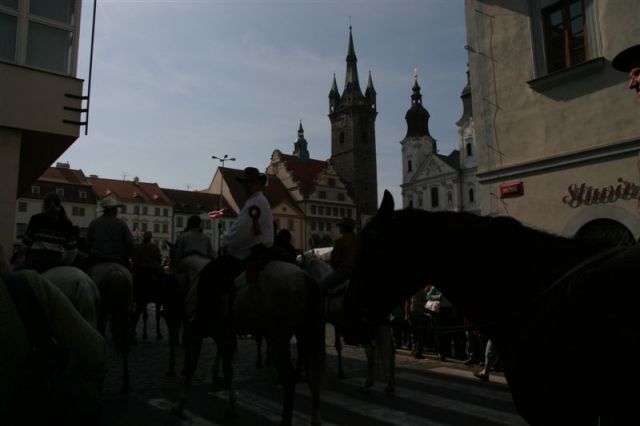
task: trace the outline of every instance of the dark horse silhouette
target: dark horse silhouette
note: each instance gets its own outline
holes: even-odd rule
[[[410,210],[394,211],[393,198],[387,191],[377,214],[360,234],[360,243],[356,267],[345,303],[345,310],[352,333],[366,339],[372,328],[398,304],[427,283],[435,285],[479,328],[491,338],[502,354],[505,374],[517,409],[526,421],[533,425],[594,425],[629,424],[632,418],[637,418],[636,393],[631,391],[640,380],[640,370],[636,366],[640,345],[640,323],[637,312],[640,287],[633,282],[640,274],[640,246],[612,249],[601,245],[559,237],[525,227],[514,219],[502,217],[484,217],[463,213]]]

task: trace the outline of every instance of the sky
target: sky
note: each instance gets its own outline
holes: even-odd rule
[[[423,103],[431,115],[429,128],[440,153],[448,154],[459,145],[456,122],[462,115],[461,92],[466,83],[467,58],[463,0],[367,0],[305,1],[265,0],[261,1],[177,0],[99,0],[97,8],[88,136],[82,135],[57,161],[69,162],[71,167],[100,177],[155,182],[166,188],[200,190],[208,187],[219,163],[210,156],[231,156],[237,159],[224,165],[241,169],[250,165],[265,170],[275,149],[291,154],[301,119],[312,158],[323,160],[330,158],[330,122],[328,116],[328,96],[334,72],[341,92],[344,85],[349,27],[351,21],[361,87],[364,92],[370,70],[377,95],[376,137],[379,193],[388,188],[398,200],[402,178],[401,145],[406,132],[405,114],[409,107],[415,69],[422,89]],[[77,77],[85,80],[85,94],[87,90],[93,1],[83,1]]]

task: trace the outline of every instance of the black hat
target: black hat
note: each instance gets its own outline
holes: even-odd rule
[[[337,226],[342,228],[346,228],[355,229],[356,225],[354,220],[352,218],[344,217],[341,222],[337,223]]]
[[[246,167],[243,174],[244,175],[236,177],[237,180],[244,183],[245,182],[256,181],[260,182],[264,186],[267,181],[267,176],[264,174],[259,172],[258,168],[252,167]]]
[[[640,66],[640,43],[624,50],[616,55],[612,62],[613,68],[619,71],[626,72],[630,72],[634,68]]]

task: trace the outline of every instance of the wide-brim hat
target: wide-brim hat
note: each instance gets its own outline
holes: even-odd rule
[[[630,72],[634,68],[640,66],[640,44],[637,44],[626,49],[616,55],[612,62],[613,68],[619,71],[626,72]]]
[[[356,225],[355,221],[351,218],[345,217],[338,223],[337,224],[338,227],[354,229],[356,226]]]
[[[259,172],[258,168],[252,167],[245,168],[242,177],[241,175],[235,178],[242,183],[249,182],[260,182],[264,186],[267,182],[267,176],[264,174]]]
[[[114,197],[112,196],[107,196],[100,201],[100,206],[105,210],[120,207],[124,205]]]

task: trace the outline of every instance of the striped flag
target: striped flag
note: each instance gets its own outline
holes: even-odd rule
[[[219,209],[221,210],[215,210],[208,213],[209,219],[216,219],[222,217],[224,214],[224,209]]]

